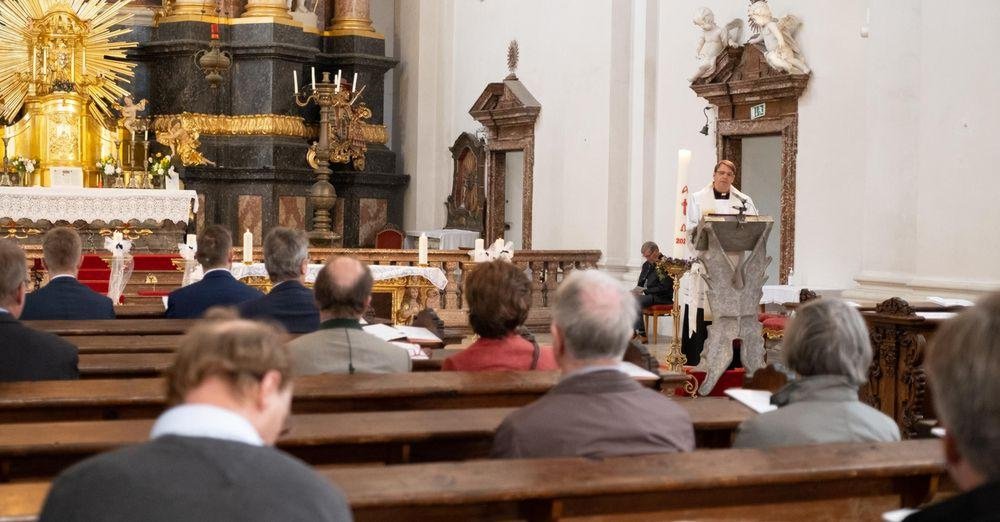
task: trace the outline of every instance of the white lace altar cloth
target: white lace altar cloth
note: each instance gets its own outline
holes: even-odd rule
[[[120,220],[124,222],[134,219],[141,221],[152,220],[159,222],[166,220],[176,223],[189,221],[189,212],[197,212],[197,193],[190,190],[131,189],[60,187],[0,187],[0,217],[16,220],[27,219],[32,221],[47,220],[53,222],[64,220],[71,223],[78,220],[89,222]]]
[[[444,290],[448,282],[445,274],[440,268],[434,267],[403,266],[393,265],[369,265],[374,281],[379,281],[410,276],[419,276],[428,280],[440,290]],[[264,263],[255,263],[248,265],[238,262],[234,262],[229,272],[237,279],[242,279],[248,277],[267,277],[267,272]],[[322,264],[308,264],[305,281],[310,284],[315,282],[317,275],[323,266]],[[198,266],[194,271],[191,277],[191,282],[201,281],[203,274],[202,267]]]

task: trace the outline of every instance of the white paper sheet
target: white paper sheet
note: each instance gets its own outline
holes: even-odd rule
[[[382,324],[369,324],[362,328],[364,331],[381,339],[386,341],[390,341],[402,339],[406,337],[404,333],[390,326]]]
[[[730,388],[725,390],[725,394],[738,401],[755,411],[759,413],[763,413],[776,410],[778,407],[770,403],[771,392],[764,390],[756,390],[740,388]]]
[[[395,329],[403,333],[406,338],[410,341],[441,342],[443,341],[427,328],[410,326],[396,326]]]

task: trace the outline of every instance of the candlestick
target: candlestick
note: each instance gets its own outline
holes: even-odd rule
[[[252,263],[253,249],[253,234],[247,229],[243,236],[243,263]]]
[[[293,70],[293,84],[294,94],[299,94],[298,83],[297,75],[297,71]]]
[[[421,233],[418,242],[418,265],[423,266],[428,265],[428,239],[425,233]]]
[[[311,85],[313,90],[317,89],[316,88],[316,86],[315,67],[311,67]]]
[[[148,141],[148,129],[147,129],[145,130],[144,131],[144,141]]]
[[[356,91],[356,86],[357,82],[358,74],[356,71],[353,76],[352,86],[351,91],[352,93]]]
[[[692,154],[690,150],[684,149],[678,150],[678,170],[676,184],[676,197],[674,227],[673,229],[674,237],[672,248],[672,257],[679,259],[683,259],[687,257],[688,252],[687,243],[686,216],[688,189],[687,185],[688,173],[688,169],[691,159]]]

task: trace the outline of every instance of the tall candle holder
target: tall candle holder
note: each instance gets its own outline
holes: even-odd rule
[[[312,230],[309,234],[311,244],[315,246],[331,246],[336,235],[331,230],[331,221],[330,211],[335,204],[337,195],[334,186],[328,181],[332,172],[329,166],[329,138],[328,125],[335,101],[336,87],[330,80],[330,72],[322,72],[322,82],[313,82],[311,92],[299,94],[298,84],[295,88],[295,104],[304,108],[311,101],[320,107],[320,124],[318,141],[313,144],[307,157],[311,158],[310,164],[314,169],[316,181],[310,189],[310,197],[314,210],[312,222]]]
[[[681,310],[679,299],[680,281],[684,274],[690,270],[692,264],[691,260],[667,257],[658,263],[657,269],[666,272],[673,280],[673,305],[671,311],[674,328],[674,335],[664,361],[670,372],[683,373],[685,364],[687,360],[681,348]]]

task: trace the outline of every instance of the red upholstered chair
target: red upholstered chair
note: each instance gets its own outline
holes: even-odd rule
[[[390,225],[388,225],[376,234],[375,241],[375,248],[380,249],[403,249],[403,244],[404,234],[399,230]]]
[[[658,318],[664,316],[670,316],[672,309],[672,304],[658,304],[643,308],[642,313],[646,331],[651,344],[655,344],[657,335]]]
[[[763,333],[765,339],[772,340],[778,340],[782,339],[785,328],[789,318],[787,316],[767,314],[761,314],[764,315],[770,315],[762,319]]]

